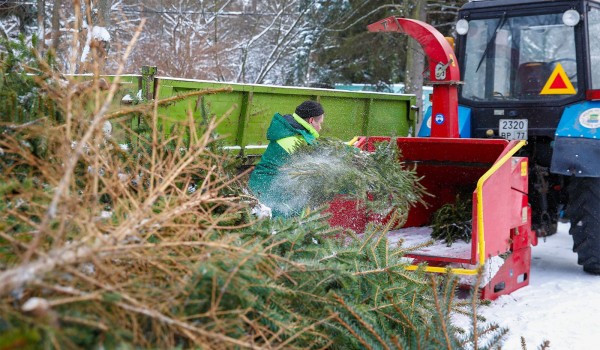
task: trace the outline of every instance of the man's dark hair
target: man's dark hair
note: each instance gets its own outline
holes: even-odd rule
[[[296,108],[295,113],[299,116],[304,119],[308,119],[312,117],[316,117],[324,114],[324,110],[320,103],[310,100],[305,101]]]

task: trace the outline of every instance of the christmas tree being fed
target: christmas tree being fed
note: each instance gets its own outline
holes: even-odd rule
[[[284,186],[288,197],[282,205],[315,209],[326,205],[338,195],[343,195],[360,203],[369,211],[376,214],[397,214],[399,226],[405,222],[410,207],[423,202],[422,197],[428,193],[419,182],[419,178],[412,169],[407,169],[399,159],[398,150],[393,143],[383,142],[378,144],[374,152],[365,152],[334,139],[321,138],[317,144],[299,146],[281,170],[275,186]]]

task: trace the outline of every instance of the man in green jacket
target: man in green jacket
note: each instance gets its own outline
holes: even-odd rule
[[[294,114],[282,115],[278,113],[274,115],[267,131],[268,147],[253,171],[249,181],[249,188],[261,203],[271,208],[273,217],[281,216],[286,217],[296,215],[302,210],[303,205],[287,196],[286,185],[290,185],[277,180],[280,168],[300,144],[313,144],[318,137],[324,118],[324,111],[322,106],[317,102],[308,99],[297,107]]]

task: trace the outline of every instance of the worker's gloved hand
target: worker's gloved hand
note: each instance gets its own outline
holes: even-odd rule
[[[258,219],[265,218],[271,218],[272,216],[272,209],[263,204],[259,202],[257,205],[252,208],[251,213],[257,217]]]
[[[346,145],[361,148],[359,147],[363,146],[367,139],[367,137],[363,136],[356,136],[347,142],[345,142]]]
[[[354,145],[358,140],[359,142],[359,136],[356,136],[349,141],[345,142],[346,145],[350,146],[354,146]]]

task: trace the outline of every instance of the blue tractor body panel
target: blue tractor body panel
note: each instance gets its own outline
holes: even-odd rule
[[[580,177],[600,177],[600,137],[600,102],[592,101],[585,101],[570,106],[566,108],[560,121],[556,131],[556,136],[553,145],[551,168],[552,173],[564,175],[572,175]]]
[[[459,133],[461,138],[471,138],[471,109],[463,106],[458,105],[458,123]],[[431,119],[432,109],[430,105],[427,109],[424,115],[423,121],[417,136],[422,137],[429,137],[431,134]]]

